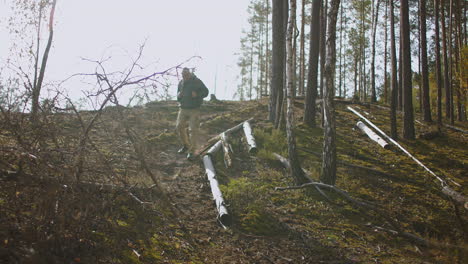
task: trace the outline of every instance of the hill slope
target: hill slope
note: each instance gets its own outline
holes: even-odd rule
[[[352,206],[335,194],[327,192],[329,201],[312,189],[275,191],[274,187],[294,185],[292,179],[273,156],[273,152],[286,156],[287,151],[284,133],[274,129],[265,119],[267,112],[266,102],[230,102],[207,103],[202,107],[201,142],[251,117],[254,118],[254,132],[260,151],[256,157],[247,153],[241,134],[232,138],[234,156],[232,168],[225,170],[221,155],[215,157],[215,165],[221,186],[233,217],[233,227],[224,230],[216,220],[216,212],[201,161],[190,162],[176,152],[180,146],[173,130],[178,108],[175,102],[149,103],[145,107],[126,109],[108,107],[91,133],[80,184],[73,184],[75,150],[80,138],[80,125],[75,116],[58,114],[50,116],[58,135],[45,146],[48,151],[30,153],[17,145],[8,129],[3,130],[0,197],[3,245],[0,250],[0,260],[9,263],[392,263],[461,263],[466,260],[466,250],[425,247],[380,229],[389,227],[381,216]],[[356,198],[371,202],[379,206],[407,232],[441,244],[451,244],[466,249],[466,213],[463,208],[455,207],[440,192],[433,178],[397,149],[383,150],[354,127],[358,118],[339,103],[337,107],[337,143],[339,164],[337,186]],[[466,176],[468,155],[466,135],[446,129],[442,135],[430,140],[420,139],[401,143],[437,174],[450,176],[464,187],[457,191],[467,194]],[[321,158],[314,153],[321,153],[323,133],[320,128],[308,128],[297,121],[297,139],[302,165],[318,180]],[[367,107],[357,106],[384,131],[388,131],[388,111],[374,106]],[[435,130],[429,126],[417,124],[417,132]],[[81,113],[84,120],[90,120],[93,112]],[[303,102],[296,103],[299,119]]]

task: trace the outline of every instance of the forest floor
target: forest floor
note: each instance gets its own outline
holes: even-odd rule
[[[75,180],[76,152],[81,133],[80,123],[74,114],[52,114],[48,120],[56,132],[43,135],[50,138],[45,145],[28,149],[20,146],[13,131],[2,126],[0,136],[0,263],[465,263],[468,259],[468,212],[461,206],[456,206],[443,195],[436,180],[397,148],[382,149],[354,126],[359,118],[345,108],[350,104],[337,103],[337,149],[338,165],[336,186],[357,199],[371,202],[379,207],[405,231],[440,246],[428,246],[384,230],[392,229],[381,215],[354,207],[333,192],[327,192],[329,201],[313,189],[276,191],[275,187],[291,186],[295,183],[271,153],[287,156],[286,136],[283,131],[275,130],[267,120],[267,101],[244,102],[224,101],[205,103],[202,107],[200,143],[251,117],[259,152],[254,156],[248,154],[242,133],[237,134],[230,139],[234,151],[232,168],[226,169],[221,154],[215,155],[214,162],[223,193],[234,222],[227,230],[220,225],[201,159],[190,161],[176,152],[180,146],[174,130],[178,108],[176,102],[152,102],[143,107],[125,108],[108,107],[91,131],[79,185]],[[468,196],[468,135],[445,128],[431,139],[419,138],[421,134],[437,131],[435,126],[416,122],[417,137],[414,141],[398,140],[404,147],[438,175],[451,178],[463,187],[452,186],[456,190]],[[318,181],[321,159],[316,153],[322,152],[323,132],[322,128],[310,128],[301,123],[303,103],[300,99],[296,103],[297,145],[302,166]],[[352,105],[389,135],[389,110],[380,107]],[[81,112],[83,120],[90,120],[94,112]],[[454,125],[468,130],[467,122]],[[31,144],[41,145],[31,138]]]

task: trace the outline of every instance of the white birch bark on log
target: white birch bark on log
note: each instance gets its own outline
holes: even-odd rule
[[[220,141],[222,142],[222,145],[224,153],[224,161],[226,168],[228,168],[232,166],[232,160],[229,153],[231,148],[230,147],[228,141],[228,137],[226,133],[223,133],[222,132]]]
[[[222,193],[219,187],[219,184],[216,178],[216,173],[213,164],[209,155],[205,155],[203,158],[203,162],[205,167],[206,175],[210,184],[211,189],[214,201],[215,201],[216,208],[218,212],[218,219],[223,226],[225,228],[231,224],[231,217],[228,212],[223,198]]]
[[[356,124],[359,129],[365,133],[366,133],[369,138],[379,144],[379,145],[385,149],[388,149],[390,146],[387,142],[378,135],[363,123],[363,122],[360,121]]]
[[[223,133],[227,135],[229,135],[238,131],[243,127],[244,122],[249,122],[253,120],[253,118],[249,118],[248,120],[244,121],[233,127],[211,138],[206,142],[208,143],[204,145],[201,150],[200,150],[196,152],[196,156],[200,156],[206,151],[214,144],[219,140],[220,140]]]
[[[220,149],[222,145],[222,141],[220,140],[214,144],[207,152],[207,154],[211,156],[212,155]]]
[[[411,158],[419,165],[422,167],[439,181],[442,187],[442,192],[456,201],[460,203],[464,203],[464,208],[468,210],[468,206],[467,206],[466,202],[460,202],[463,201],[468,201],[468,198],[450,188],[445,180],[438,176],[431,170],[427,167],[420,161],[412,155],[409,152],[393,139],[387,135],[380,129],[370,121],[367,119],[354,109],[349,106],[346,108],[355,114],[362,119],[392,143],[402,150],[403,152]],[[452,179],[448,177],[445,177],[457,186],[462,186],[456,182]],[[463,199],[459,198],[462,197]]]
[[[243,123],[243,128],[246,139],[249,146],[249,153],[254,154],[256,154],[258,150],[256,144],[255,139],[253,135],[252,129],[249,122],[247,121]]]

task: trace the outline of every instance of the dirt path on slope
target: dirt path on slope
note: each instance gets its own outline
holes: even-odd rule
[[[205,263],[309,263],[313,262],[318,263],[329,258],[319,254],[315,246],[315,242],[302,236],[300,232],[284,226],[286,232],[272,236],[260,236],[247,233],[235,224],[226,230],[218,223],[216,209],[212,199],[211,190],[205,175],[205,170],[200,157],[192,161],[188,161],[184,155],[176,153],[180,145],[173,141],[163,149],[154,150],[160,172],[160,184],[170,196],[172,201],[179,212],[179,220],[184,226],[191,237],[200,259]],[[215,119],[222,121],[215,127],[210,127],[202,122],[202,128],[200,132],[200,145],[204,144],[208,139],[250,117],[255,117],[257,123],[263,122],[264,111],[259,111],[255,105],[252,109],[240,111],[234,110],[220,114],[212,113],[202,113],[201,120],[217,122]],[[233,177],[240,175],[246,171],[251,174],[258,173],[255,168],[255,158],[244,155],[234,157],[234,166],[230,170]],[[329,259],[340,259],[340,257],[332,254]],[[224,165],[215,163],[215,167]]]

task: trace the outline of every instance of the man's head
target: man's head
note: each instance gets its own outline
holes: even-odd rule
[[[184,80],[187,80],[191,78],[192,77],[192,73],[191,73],[190,69],[186,68],[183,68],[182,72],[182,76]]]

